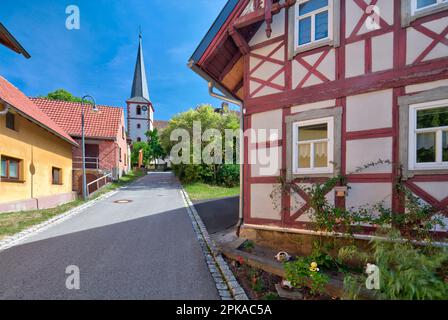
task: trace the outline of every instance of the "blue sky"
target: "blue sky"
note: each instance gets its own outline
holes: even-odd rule
[[[206,82],[190,70],[186,65],[189,58],[224,5],[227,0],[73,0],[69,1],[53,0],[1,0],[0,20],[28,51],[32,57],[29,61],[0,45],[0,74],[30,96],[44,95],[59,88],[64,88],[78,96],[89,94],[93,95],[99,104],[118,106],[125,106],[125,102],[129,97],[137,52],[139,25],[142,29],[144,50],[151,98],[156,109],[155,119],[168,120],[172,115],[203,103],[211,103],[216,106],[220,105],[220,101],[209,97]],[[68,5],[76,5],[80,8],[81,20],[81,29],[69,31],[65,26],[67,16],[65,10]]]

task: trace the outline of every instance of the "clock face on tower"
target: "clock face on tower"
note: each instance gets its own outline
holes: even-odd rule
[[[148,107],[147,106],[143,106],[142,109],[145,113],[146,112],[148,111]]]

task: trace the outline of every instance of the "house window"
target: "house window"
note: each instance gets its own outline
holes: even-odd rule
[[[141,106],[137,106],[137,107],[136,111],[137,115],[142,115],[142,110]]]
[[[6,126],[7,128],[12,130],[16,130],[15,121],[15,115],[11,113],[8,112],[6,115]]]
[[[20,177],[20,174],[21,160],[8,157],[3,157],[2,155],[1,160],[1,178],[3,179],[10,180],[15,181],[13,180],[19,181]]]
[[[448,169],[448,99],[434,102],[410,105],[409,124],[409,163],[410,170],[415,170]]]
[[[122,152],[121,147],[118,148],[119,156],[119,162],[122,162]]]
[[[412,0],[412,14],[416,14],[424,10],[431,9],[448,3],[448,0]]]
[[[62,185],[62,169],[54,167],[52,167],[52,184],[55,185]]]
[[[294,174],[329,174],[333,173],[334,141],[334,121],[332,117],[326,118],[297,122],[293,124],[293,168]]]
[[[327,40],[331,40],[333,36],[333,32],[332,28],[333,22],[333,0],[300,0],[296,2],[295,9],[295,44],[296,50],[309,45],[316,44]]]

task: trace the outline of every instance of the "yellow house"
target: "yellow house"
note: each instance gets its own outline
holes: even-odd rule
[[[39,209],[50,208],[75,199],[76,195],[72,191],[72,146],[79,146],[72,138],[47,116],[30,100],[24,94],[0,75],[0,147],[1,167],[0,190],[0,212],[6,212]]]

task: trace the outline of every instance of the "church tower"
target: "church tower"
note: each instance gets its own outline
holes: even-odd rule
[[[128,133],[133,142],[146,141],[147,139],[145,133],[149,131],[153,130],[153,125],[154,109],[150,99],[143,54],[142,39],[141,33],[139,36],[139,45],[133,81],[131,96],[127,102],[128,126]]]

